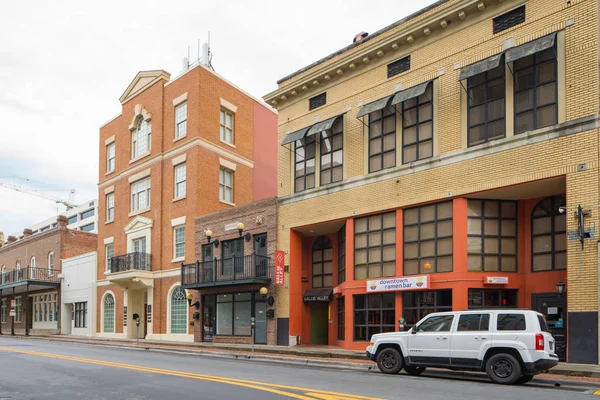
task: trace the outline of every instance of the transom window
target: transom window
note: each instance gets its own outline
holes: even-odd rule
[[[178,165],[174,168],[175,185],[174,190],[174,198],[176,199],[181,198],[186,196],[186,165],[185,163]]]
[[[294,173],[295,183],[295,192],[298,192],[315,187],[315,153],[316,147],[315,140],[315,136],[311,135],[295,142],[295,169]]]
[[[395,276],[396,270],[396,212],[381,214],[355,219],[355,263],[354,272],[356,280],[372,278]]]
[[[114,297],[110,293],[105,296],[103,304],[103,333],[115,333],[115,304]]]
[[[331,129],[321,132],[320,153],[320,184],[323,185],[343,180],[343,118],[337,118]]]
[[[234,196],[234,172],[224,168],[220,168],[220,200],[228,202],[233,204]]]
[[[171,334],[187,334],[188,307],[185,290],[178,286],[173,291],[171,297],[171,316],[170,314],[171,322]]]
[[[143,210],[150,207],[150,177],[142,180],[135,182],[131,184],[131,211]]]
[[[312,288],[333,287],[332,276],[333,276],[332,269],[333,251],[331,239],[326,236],[320,236],[314,243],[312,249]]]
[[[514,61],[514,69],[515,83],[514,87],[515,127],[515,134],[521,133],[557,123],[558,117],[557,94],[557,64],[555,46],[548,49]]]
[[[504,58],[502,56],[499,67],[493,69],[474,76],[467,79],[468,107],[468,146],[473,146],[493,140],[505,137],[505,75]]]
[[[451,272],[453,268],[452,258],[453,248],[453,242],[452,201],[403,210],[404,230],[404,274],[409,275],[440,272]]]
[[[566,212],[561,213],[560,208],[566,206],[566,199],[562,196],[554,196],[541,201],[534,209],[532,213],[532,271],[538,271],[557,270],[566,269],[566,247],[567,243],[566,222]]]
[[[428,158],[433,156],[433,91],[432,86],[431,82],[423,95],[404,101],[402,105],[403,135],[403,163],[405,163]]]
[[[394,106],[390,106],[380,110],[369,114],[369,172],[375,172],[386,168],[390,168],[396,166],[396,118]]]
[[[132,158],[134,159],[149,152],[151,147],[151,123],[146,121],[141,117],[138,120],[138,124],[137,129],[133,131],[132,138]]]
[[[115,144],[113,143],[107,146],[107,172],[113,172],[115,169]]]
[[[187,103],[184,103],[177,106],[175,110],[175,126],[176,124],[175,133],[175,137],[178,138],[186,136],[187,130]]]
[[[229,111],[221,109],[220,114],[220,140],[233,145],[234,139],[234,114]]]
[[[176,258],[185,257],[185,226],[174,227],[174,257]]]
[[[513,201],[479,200],[468,200],[468,271],[492,271],[517,272],[517,203]]]
[[[393,332],[395,329],[395,293],[387,293],[383,294],[357,295],[353,296],[354,300],[354,341],[369,341],[372,335],[385,332]]]
[[[110,193],[106,195],[106,222],[109,222],[114,220],[114,193]]]

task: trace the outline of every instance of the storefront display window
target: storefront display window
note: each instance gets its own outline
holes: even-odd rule
[[[469,309],[488,308],[517,308],[517,290],[486,289],[468,289],[468,305]]]
[[[366,341],[370,339],[372,335],[385,332],[393,332],[395,329],[395,293],[385,293],[387,294],[354,295],[354,341]]]
[[[439,290],[435,291],[429,291],[407,292],[403,293],[403,312],[402,316],[406,322],[406,329],[410,328],[423,318],[429,314],[435,312],[452,311],[452,290]]]

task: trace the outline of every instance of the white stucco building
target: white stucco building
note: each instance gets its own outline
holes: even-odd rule
[[[95,287],[97,262],[97,252],[91,252],[82,255],[62,260],[61,310],[63,317],[61,321],[61,333],[79,336],[92,336],[96,329],[95,297],[96,293]]]

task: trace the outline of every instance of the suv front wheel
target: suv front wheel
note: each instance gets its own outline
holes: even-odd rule
[[[521,376],[521,366],[519,361],[512,355],[505,353],[499,353],[501,354],[496,354],[489,358],[486,364],[486,372],[488,376],[494,383],[511,385],[517,383],[517,382]]]
[[[377,363],[378,367],[382,373],[389,374],[398,374],[403,367],[404,366],[403,359],[399,351],[393,348],[385,348],[378,353],[377,359]]]

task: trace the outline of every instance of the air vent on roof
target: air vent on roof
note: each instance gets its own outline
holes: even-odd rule
[[[388,65],[388,78],[397,75],[410,69],[410,55],[389,64]]]
[[[359,42],[368,36],[368,33],[363,31],[364,32],[361,32],[354,36],[353,43]]]
[[[525,4],[524,6],[519,7],[497,17],[493,19],[493,33],[495,34],[510,28],[525,21]]]
[[[326,92],[323,93],[309,99],[309,110],[312,110],[318,107],[322,106],[326,104]]]

